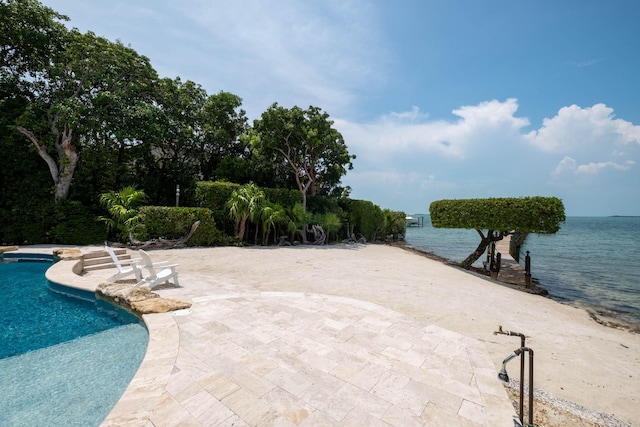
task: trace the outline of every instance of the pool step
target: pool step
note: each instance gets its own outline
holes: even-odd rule
[[[84,254],[83,271],[92,271],[110,268],[116,268],[111,258],[107,252],[103,250],[99,250]],[[124,248],[114,248],[114,252],[119,260],[129,260],[131,257]]]

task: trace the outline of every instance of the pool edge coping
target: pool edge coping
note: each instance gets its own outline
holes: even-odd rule
[[[172,312],[165,313],[147,314],[141,316],[149,335],[147,348],[143,359],[124,392],[104,420],[101,421],[100,426],[120,426],[147,425],[153,411],[158,406],[165,393],[165,387],[172,371],[179,352],[179,329]],[[94,293],[101,280],[101,277],[82,276],[75,273],[75,266],[83,261],[74,259],[56,261],[44,274],[47,280],[61,286],[77,289]],[[43,253],[43,248],[39,248],[38,253]],[[34,253],[32,250],[24,253]]]

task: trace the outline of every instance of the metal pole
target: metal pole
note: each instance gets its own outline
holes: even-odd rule
[[[526,250],[525,265],[525,284],[526,288],[531,288],[531,265],[530,252]]]
[[[522,425],[524,423],[523,419],[524,409],[524,377],[525,359],[524,350],[520,354],[520,382],[519,389],[520,393],[519,400],[519,419]],[[510,331],[504,331],[501,325],[498,325],[498,331],[494,331],[494,335],[501,334],[512,336],[519,336],[521,341],[520,349],[526,349],[525,344],[526,338],[524,334],[518,332]],[[533,377],[533,372],[530,364],[530,372],[531,380]],[[532,392],[532,381],[530,381],[530,387]]]
[[[532,349],[524,347],[529,351],[530,358],[529,356],[529,421],[529,426],[534,427],[533,414],[534,389],[533,382],[534,360],[534,353]]]
[[[522,425],[523,421],[524,405],[523,403],[524,399],[524,380],[525,358],[524,350],[520,355],[520,382],[519,413],[519,417]],[[521,348],[525,348],[525,336],[521,333]]]

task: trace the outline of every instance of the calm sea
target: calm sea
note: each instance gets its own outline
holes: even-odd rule
[[[538,279],[542,287],[548,290],[551,298],[587,308],[604,309],[611,315],[640,326],[640,217],[568,217],[559,232],[554,235],[529,235],[522,249],[521,266],[524,262],[524,251],[530,251],[532,266],[532,276]],[[455,261],[461,261],[477,247],[480,238],[475,230],[445,229],[432,228],[429,215],[412,215],[424,217],[424,227],[408,227],[405,240],[410,246],[442,256]],[[475,265],[481,266],[482,257]]]

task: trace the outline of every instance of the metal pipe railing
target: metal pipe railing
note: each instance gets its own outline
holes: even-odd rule
[[[533,421],[533,360],[534,354],[531,348],[526,347],[525,342],[526,337],[522,333],[510,331],[504,331],[501,325],[498,325],[498,330],[493,333],[494,335],[501,334],[520,337],[521,341],[521,346],[504,359],[502,368],[498,376],[502,381],[507,382],[509,381],[508,375],[506,371],[506,363],[516,356],[520,355],[520,385],[519,408],[519,417],[521,424],[523,424],[524,402],[524,370],[525,360],[524,353],[529,351],[529,414],[528,425],[532,427],[534,426]]]

